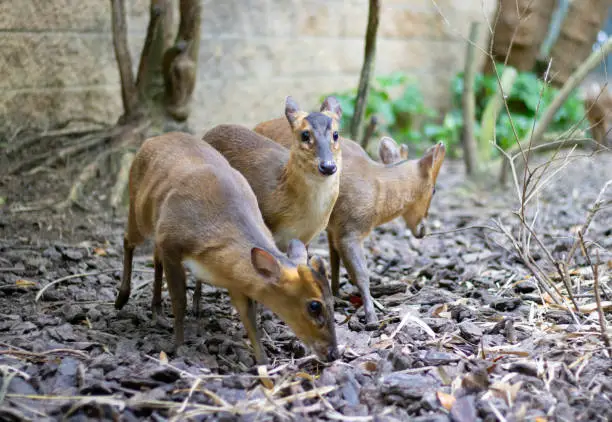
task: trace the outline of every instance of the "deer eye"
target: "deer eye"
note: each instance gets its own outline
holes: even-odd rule
[[[333,140],[336,141],[338,140],[339,136],[338,132],[336,131],[334,131],[333,134]]]
[[[308,310],[311,316],[315,317],[315,318],[320,316],[322,312],[323,307],[321,302],[316,300],[315,300],[308,302]]]
[[[310,134],[309,131],[303,131],[301,134],[302,143],[303,142],[309,142],[310,138]]]

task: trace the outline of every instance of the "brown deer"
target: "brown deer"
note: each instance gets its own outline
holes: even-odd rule
[[[607,84],[601,84],[593,82],[588,85],[584,91],[584,105],[587,112],[587,116],[591,129],[592,135],[597,143],[599,148],[607,146],[612,146],[612,93]]]
[[[327,97],[321,107],[321,112],[309,113],[302,111],[292,97],[287,97],[285,103],[285,121],[290,131],[290,139],[285,147],[240,125],[219,125],[207,132],[202,139],[215,148],[228,160],[231,166],[243,174],[255,193],[264,221],[271,231],[279,250],[285,251],[291,239],[297,239],[307,245],[327,226],[331,212],[339,194],[339,178],[342,161],[338,135],[338,127],[342,111],[335,97]],[[194,311],[198,315],[201,284],[197,283],[193,301]]]
[[[175,132],[151,138],[145,141],[137,154],[131,167],[129,183],[130,201],[128,220],[124,240],[124,271],[115,307],[121,309],[130,297],[133,249],[152,234],[155,242],[152,311],[155,320],[161,311],[162,275],[165,271],[174,317],[174,330],[177,347],[183,344],[186,303],[186,278],[183,264],[190,268],[196,278],[227,289],[249,336],[258,364],[267,361],[255,320],[255,302],[260,302],[275,313],[323,360],[334,360],[338,355],[333,312],[333,297],[329,288],[323,260],[312,256],[308,266],[305,246],[298,240],[288,241],[287,256],[279,250],[259,211],[256,197],[246,179],[218,152],[208,144],[188,134]]]
[[[351,281],[357,285],[361,293],[368,328],[377,326],[377,319],[369,289],[369,275],[363,245],[364,240],[374,228],[401,216],[415,237],[420,238],[425,235],[424,219],[426,218],[435,189],[436,180],[445,156],[445,148],[442,142],[430,148],[421,159],[408,160],[406,147],[400,148],[392,138],[384,137],[379,144],[379,153],[383,163],[373,161],[358,143],[345,138],[340,138],[343,160],[343,167],[340,182],[340,193],[331,215],[327,229],[330,253],[332,292],[337,296],[339,289],[339,271],[340,259],[344,263]],[[283,145],[288,145],[291,141],[291,132],[286,122],[279,118],[257,125],[253,130]]]

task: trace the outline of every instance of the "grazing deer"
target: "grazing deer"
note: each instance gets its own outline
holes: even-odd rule
[[[602,85],[593,81],[588,85],[584,91],[584,105],[587,112],[587,118],[590,125],[593,138],[596,140],[599,148],[607,146],[612,146],[612,93],[608,87],[607,83]]]
[[[285,147],[241,125],[219,125],[207,132],[202,138],[221,153],[233,167],[243,174],[255,193],[264,221],[271,231],[279,250],[285,251],[291,239],[297,239],[307,245],[327,226],[331,212],[339,194],[339,181],[342,162],[340,147],[338,140],[338,127],[342,112],[339,104],[334,97],[325,98],[320,112],[310,113],[301,110],[292,97],[287,97],[285,104],[285,121],[290,131],[290,139]],[[193,301],[194,311],[198,315],[201,286],[197,283]]]
[[[162,275],[165,271],[174,317],[175,340],[178,347],[184,340],[184,321],[186,305],[186,276],[182,263],[187,266],[197,278],[228,290],[232,303],[236,307],[250,339],[258,363],[265,363],[266,359],[255,320],[255,301],[263,304],[275,313],[323,360],[334,360],[338,355],[333,312],[333,297],[329,288],[324,264],[319,257],[312,257],[308,266],[305,246],[298,240],[288,241],[286,256],[279,250],[259,211],[256,197],[246,179],[218,152],[208,144],[188,134],[175,132],[151,138],[145,141],[137,154],[131,167],[129,183],[130,201],[128,220],[124,240],[124,271],[115,307],[121,309],[130,297],[133,249],[152,234],[155,242],[154,259],[154,283],[152,305],[154,320],[161,312]]]
[[[341,137],[343,166],[340,182],[340,192],[329,221],[327,232],[329,242],[332,286],[333,293],[337,296],[339,289],[339,271],[340,259],[344,263],[351,281],[357,285],[361,294],[368,327],[376,327],[377,319],[369,289],[369,275],[363,245],[364,240],[374,228],[401,216],[415,237],[420,238],[425,235],[424,220],[427,216],[433,194],[437,177],[445,156],[445,148],[442,142],[430,148],[421,159],[408,160],[406,147],[400,148],[392,138],[384,137],[379,144],[379,154],[383,163],[373,161],[358,143]],[[279,118],[256,125],[254,130],[283,145],[288,145],[291,141],[291,132],[286,122]]]

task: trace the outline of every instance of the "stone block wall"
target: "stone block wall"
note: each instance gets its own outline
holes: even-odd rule
[[[202,0],[203,12],[198,78],[190,124],[198,132],[219,123],[231,122],[249,125],[282,114],[284,97],[292,94],[305,109],[316,109],[318,98],[323,94],[356,86],[363,57],[363,47],[368,8],[368,0]],[[109,0],[5,0],[0,3],[0,119],[0,135],[24,126],[51,127],[70,118],[86,117],[113,122],[121,113],[119,78],[112,46]],[[377,75],[399,70],[412,74],[419,84],[428,104],[441,107],[448,103],[450,78],[463,67],[465,40],[471,20],[486,22],[495,7],[495,0],[382,0],[376,68]],[[148,0],[127,0],[130,50],[136,67],[148,20]],[[481,46],[486,38],[486,23],[481,30]]]

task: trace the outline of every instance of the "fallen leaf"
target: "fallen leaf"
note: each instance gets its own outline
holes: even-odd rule
[[[433,311],[432,310],[431,316],[435,318],[439,318],[441,313],[446,312],[448,307],[446,303],[445,303],[441,305],[436,305],[436,306]]]
[[[376,362],[372,361],[365,361],[360,365],[363,369],[367,371],[372,372],[376,371],[376,370],[378,366]]]
[[[167,364],[168,362],[168,357],[166,353],[167,352],[161,351],[160,354],[159,361],[160,359],[161,363]]]
[[[93,250],[94,254],[98,256],[105,256],[107,255],[107,251],[105,249],[101,248],[98,247]]]
[[[376,349],[383,350],[392,347],[393,343],[393,339],[388,338],[378,341],[370,346]]]
[[[450,411],[452,407],[456,400],[456,398],[452,395],[442,392],[438,391],[436,394],[438,399],[440,403],[446,410]]]
[[[19,279],[15,282],[17,286],[22,287],[29,287],[36,286],[36,282],[31,281],[23,279]]]
[[[512,406],[513,402],[514,402],[522,384],[523,383],[519,381],[512,385],[508,383],[504,382],[495,382],[490,388],[494,395],[505,400],[508,406]]]
[[[315,381],[316,377],[312,375],[305,372],[298,372],[294,375],[297,377],[311,381]]]
[[[274,385],[267,372],[267,369],[265,365],[258,365],[257,371],[258,371],[259,378],[264,387],[270,390],[274,387]]]
[[[534,420],[534,422],[546,422],[548,421],[547,418],[543,417],[536,417]]]

